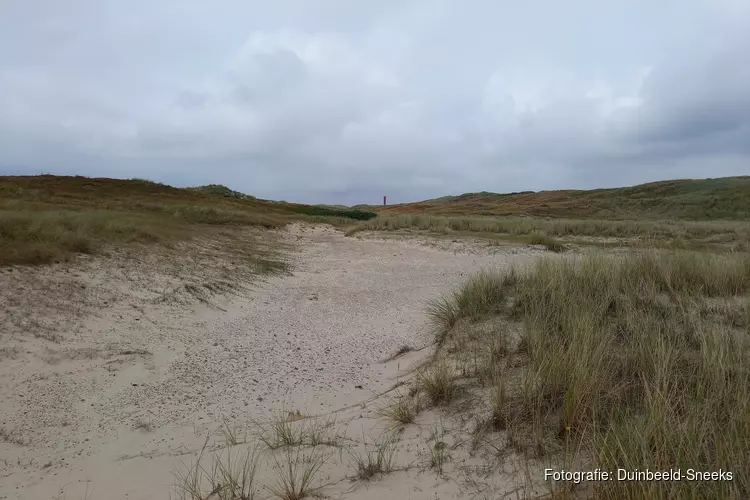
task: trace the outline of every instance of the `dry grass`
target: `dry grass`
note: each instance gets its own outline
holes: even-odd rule
[[[432,363],[426,368],[417,373],[417,383],[420,389],[429,399],[432,405],[440,405],[449,403],[454,399],[458,392],[458,388],[455,380],[453,371],[445,360],[439,359]]]
[[[528,242],[532,245],[540,245],[544,246],[547,250],[558,253],[565,250],[565,246],[553,238],[547,235],[538,233],[536,234],[532,234]]]
[[[462,319],[475,320],[498,311],[507,296],[507,290],[514,285],[517,279],[515,272],[505,274],[486,272],[480,272],[469,279],[451,295],[431,302],[428,306],[428,316],[432,320],[437,341],[441,343],[447,333]]]
[[[225,454],[212,457],[212,464],[207,468],[203,464],[205,449],[205,444],[195,463],[176,473],[174,491],[178,500],[204,500],[208,499],[225,500],[252,500],[257,498],[258,489],[256,474],[260,460],[260,455],[258,447],[250,447],[243,453],[235,453],[231,450],[227,450]]]
[[[690,220],[721,219],[744,220],[750,215],[750,176],[692,180],[688,179],[661,181],[629,187],[591,190],[569,190],[513,193],[501,194],[488,192],[472,193],[386,207],[366,207],[382,214],[428,214],[475,215],[479,214],[548,216],[574,218],[617,219],[686,219]]]
[[[259,424],[259,430],[258,434],[259,438],[269,449],[273,450],[284,447],[302,445],[304,438],[304,423],[299,422],[302,418],[301,414],[296,414],[293,412],[281,411],[270,418],[267,422]]]
[[[750,226],[747,222],[721,220],[705,221],[646,220],[572,219],[505,216],[482,216],[476,215],[446,216],[423,214],[415,215],[405,214],[401,215],[383,215],[350,228],[345,233],[350,236],[360,231],[383,231],[416,230],[439,234],[458,234],[508,238],[544,245],[554,251],[563,250],[553,238],[577,238],[578,243],[586,242],[585,238],[608,238],[637,240],[642,245],[666,245],[674,247],[727,247],[732,243],[739,249],[746,247],[750,241]]]
[[[400,397],[396,401],[380,410],[380,416],[389,420],[398,426],[402,425],[406,425],[414,422],[418,409],[417,403],[405,397]]]
[[[398,435],[394,433],[386,432],[378,437],[372,444],[364,443],[365,450],[361,453],[354,449],[350,449],[349,453],[352,460],[351,464],[357,478],[361,480],[369,480],[378,475],[388,474],[396,469],[396,464],[395,460],[398,444]]]
[[[307,418],[299,412],[283,410],[270,417],[266,422],[256,423],[258,439],[271,450],[275,450],[286,447],[303,446],[330,446],[335,447],[339,446],[339,436],[335,419]]]
[[[305,205],[269,202],[233,192],[221,186],[209,186],[205,189],[182,189],[142,180],[95,179],[83,177],[31,176],[27,177],[0,177],[0,266],[42,264],[64,261],[81,254],[98,254],[114,248],[158,245],[170,249],[177,243],[218,228],[235,233],[250,227],[272,229],[296,220],[324,222],[363,217],[364,212],[325,210]]]
[[[273,454],[272,461],[276,471],[277,481],[275,486],[268,488],[273,495],[281,500],[300,500],[313,494],[319,487],[314,484],[321,468],[331,456],[319,448],[285,447],[281,453],[281,457]]]
[[[428,467],[435,470],[438,475],[443,475],[444,469],[444,465],[452,459],[449,446],[446,440],[446,432],[442,422],[438,422],[432,429],[429,438],[427,439],[429,448],[427,463]]]
[[[575,261],[544,259],[526,273],[515,273],[511,281],[495,274],[496,288],[506,290],[494,305],[487,303],[487,295],[463,290],[446,300],[453,310],[460,309],[456,296],[476,297],[476,309],[500,314],[523,325],[524,339],[504,360],[520,367],[511,384],[503,369],[495,370],[494,387],[488,392],[494,429],[505,432],[509,446],[532,457],[555,457],[575,452],[593,469],[664,470],[733,471],[734,481],[614,481],[594,484],[595,498],[613,499],[668,498],[747,498],[750,494],[750,343],[745,322],[750,291],[750,254],[719,255],[652,251],[620,257],[594,255]],[[452,321],[443,316],[433,316],[443,328]],[[471,281],[463,288],[475,288]]]
[[[233,446],[247,442],[248,434],[246,427],[236,425],[225,418],[222,423],[218,431],[222,438],[226,446]]]

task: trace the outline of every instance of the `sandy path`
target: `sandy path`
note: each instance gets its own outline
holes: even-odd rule
[[[298,409],[307,415],[325,413],[369,398],[374,393],[389,389],[406,366],[383,361],[404,344],[418,349],[430,345],[424,312],[427,301],[447,291],[475,270],[527,260],[537,251],[506,249],[461,253],[410,242],[347,238],[333,229],[293,226],[283,236],[295,245],[293,275],[270,278],[244,295],[213,299],[214,304],[175,305],[153,299],[161,277],[132,268],[128,274],[102,276],[104,265],[100,263],[79,272],[46,271],[18,270],[0,275],[0,294],[42,293],[46,280],[54,280],[59,288],[83,286],[95,291],[95,313],[89,305],[78,325],[66,320],[44,328],[63,339],[56,343],[26,334],[29,328],[6,323],[0,362],[0,428],[6,437],[0,440],[0,499],[80,498],[87,490],[90,499],[140,499],[169,498],[173,470],[182,455],[199,447],[203,433],[226,418],[252,420],[284,407]]]

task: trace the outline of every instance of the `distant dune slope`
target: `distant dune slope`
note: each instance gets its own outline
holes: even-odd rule
[[[383,214],[495,215],[524,215],[578,218],[659,218],[682,219],[745,219],[750,217],[750,176],[698,180],[668,180],[629,187],[589,190],[565,190],[500,194],[488,192],[470,193],[457,196],[446,196],[426,201],[381,207],[373,206],[356,206]]]

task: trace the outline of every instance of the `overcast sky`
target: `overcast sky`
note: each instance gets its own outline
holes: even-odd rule
[[[750,175],[750,3],[746,0],[592,0],[588,1],[412,0],[0,0],[0,174],[73,174],[127,178],[143,177],[180,186],[216,183],[265,198],[345,204],[376,203],[386,194],[393,203],[472,191],[508,191],[619,186],[670,178]]]

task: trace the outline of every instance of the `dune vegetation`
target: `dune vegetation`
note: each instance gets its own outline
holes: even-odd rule
[[[177,188],[146,180],[124,180],[53,176],[0,177],[0,265],[25,264],[42,264],[67,260],[78,254],[94,254],[108,249],[158,244],[164,248],[200,235],[207,237],[219,231],[225,238],[244,228],[275,229],[294,221],[333,222],[366,218],[374,215],[363,211],[320,209],[306,205],[271,202],[233,191],[223,186],[213,185],[196,188]]]
[[[469,382],[472,391],[483,396],[492,410],[477,432],[501,434],[509,446],[536,463],[548,461],[570,470],[636,471],[732,472],[733,480],[681,481],[606,481],[589,484],[589,497],[608,499],[679,498],[747,498],[750,494],[750,342],[750,254],[712,255],[690,252],[662,252],[653,250],[615,257],[597,253],[575,260],[546,257],[530,268],[478,274],[459,287],[453,294],[433,304],[430,311],[440,347],[435,362],[441,376],[423,384],[426,391],[444,399],[446,393],[454,395],[457,378]],[[568,498],[576,489],[569,483],[558,483],[552,490],[553,498]],[[494,318],[493,327],[480,335],[478,324]],[[453,366],[452,374],[445,374],[446,366]]]

